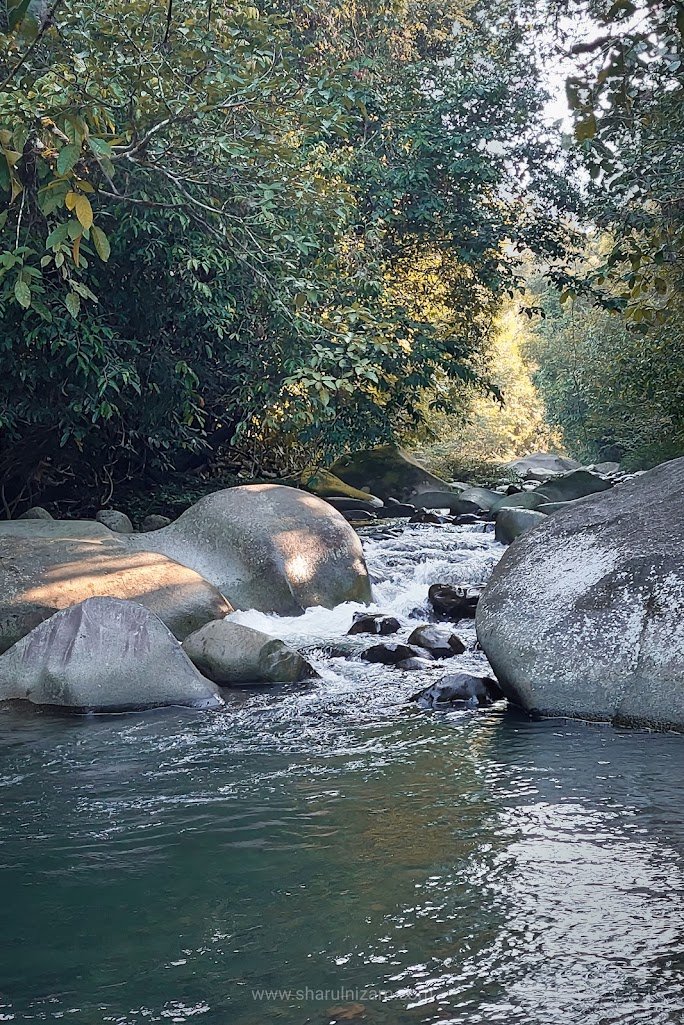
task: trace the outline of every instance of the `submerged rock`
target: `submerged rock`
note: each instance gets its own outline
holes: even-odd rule
[[[39,624],[61,610],[95,596],[106,596],[139,602],[161,619],[177,638],[182,639],[211,620],[223,617],[232,610],[219,591],[194,571],[157,553],[132,551],[124,539],[113,534],[101,524],[87,521],[37,521],[25,520],[0,524],[0,651],[4,651]]]
[[[330,608],[347,601],[369,603],[371,596],[369,580],[359,538],[343,516],[323,500],[299,490],[285,486],[264,484],[231,488],[206,496],[164,529],[132,538],[128,543],[137,549],[162,553],[195,570],[217,587],[235,608],[256,610],[284,615],[297,615],[309,607],[319,605]]]
[[[466,646],[462,639],[448,628],[430,624],[426,624],[415,628],[408,639],[408,643],[426,649],[435,658],[449,658],[465,652]]]
[[[396,618],[377,614],[357,613],[354,614],[352,625],[348,632],[348,635],[368,634],[386,636],[397,632],[400,628],[400,623]]]
[[[424,709],[438,709],[456,705],[464,705],[468,707],[486,707],[503,698],[504,696],[496,681],[488,677],[478,676],[465,672],[460,672],[448,676],[417,693],[410,699]]]
[[[185,653],[204,676],[222,686],[262,683],[294,683],[317,675],[305,659],[282,641],[242,624],[224,620],[210,623],[187,638],[183,643]]]
[[[331,468],[331,472],[350,485],[357,488],[369,487],[373,494],[384,500],[394,497],[402,501],[410,500],[419,493],[429,491],[443,491],[450,494],[454,491],[447,482],[432,474],[405,451],[392,445],[386,445],[344,456],[337,460]]]
[[[543,525],[519,538],[505,553],[486,589],[477,614],[478,638],[507,696],[531,712],[666,727],[684,728],[684,519],[680,510],[684,488],[684,458],[664,464],[620,487],[597,494],[549,517]]]
[[[141,604],[108,597],[96,597],[65,609],[39,625],[0,657],[0,700],[23,700],[37,705],[56,706],[81,711],[128,711],[168,705],[185,705],[209,708],[221,707],[223,703],[217,688],[197,671],[167,627]]]
[[[479,599],[484,585],[476,585],[464,584],[455,586],[448,584],[437,583],[430,586],[428,593],[428,600],[437,614],[455,620],[474,617]]]

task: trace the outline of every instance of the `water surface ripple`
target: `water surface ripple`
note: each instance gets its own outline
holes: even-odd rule
[[[680,1025],[684,1022],[684,762],[682,738],[559,721],[536,723],[501,705],[488,712],[419,713],[405,703],[423,677],[353,660],[363,641],[342,641],[354,609],[345,607],[284,621],[243,612],[240,618],[307,645],[324,678],[314,689],[238,693],[221,715],[174,710],[143,715],[61,718],[0,709],[0,866],[2,871],[0,1021],[99,1023],[197,1022],[206,1025],[296,1025],[351,1021],[396,1025]],[[502,550],[481,530],[419,526],[365,540],[378,606],[402,619],[403,637],[426,609],[427,586],[436,580],[475,581],[487,576]],[[482,656],[471,650],[454,664],[482,666]]]

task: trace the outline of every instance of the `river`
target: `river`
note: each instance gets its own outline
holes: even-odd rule
[[[534,722],[502,703],[484,711],[420,712],[406,701],[416,689],[444,673],[445,664],[413,674],[362,662],[354,656],[372,637],[345,639],[353,606],[280,621],[251,612],[237,618],[304,645],[323,678],[312,687],[238,692],[219,714],[174,710],[137,715],[65,718],[7,708],[0,710],[1,1021],[142,1024],[148,1022],[194,1022],[201,1025],[298,1025],[353,1021],[381,1025],[680,1025],[684,1020],[684,757],[681,737],[561,721]],[[479,581],[487,576],[503,551],[482,528],[414,525],[369,532],[364,541],[378,607],[401,619],[405,634],[424,612],[429,583]],[[471,650],[448,666],[483,669],[483,655]],[[458,632],[474,642],[473,626]]]

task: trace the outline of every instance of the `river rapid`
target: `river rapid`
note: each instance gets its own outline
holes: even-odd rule
[[[365,663],[356,656],[376,638],[347,636],[354,605],[285,620],[246,611],[235,618],[302,646],[322,677],[314,686],[236,691],[221,714],[172,709],[140,715],[70,717],[0,708],[0,1021],[106,1023],[195,1022],[199,1025],[299,1025],[354,1021],[382,1025],[678,1025],[684,1024],[684,758],[681,737],[562,721],[533,722],[503,702],[487,710],[418,711],[407,699],[451,669],[486,670],[469,622],[456,629],[472,647],[464,655],[415,673]],[[378,610],[400,618],[403,637],[428,616],[427,589],[432,582],[473,583],[485,580],[504,551],[482,527],[398,525],[366,532],[364,543]]]

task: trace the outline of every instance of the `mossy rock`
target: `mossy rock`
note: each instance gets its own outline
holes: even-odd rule
[[[302,474],[299,480],[300,485],[316,496],[324,499],[342,497],[361,501],[374,507],[380,507],[384,504],[381,499],[349,485],[326,469],[318,469],[313,474],[306,472]]]
[[[433,474],[401,448],[390,444],[344,456],[337,460],[329,470],[335,475],[353,488],[369,487],[372,493],[385,501],[390,497],[405,502],[424,492],[440,491],[453,494],[455,490],[445,481]]]

